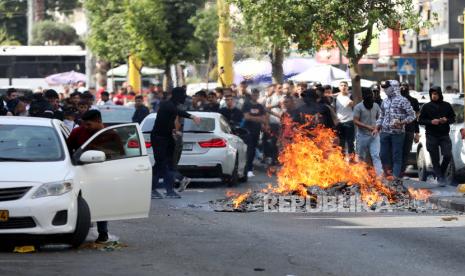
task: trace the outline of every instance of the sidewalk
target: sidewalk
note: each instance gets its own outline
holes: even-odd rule
[[[430,202],[436,204],[441,207],[461,212],[465,212],[465,196],[457,191],[457,187],[454,186],[438,187],[435,185],[420,181],[414,180],[404,180],[403,184],[406,188],[411,187],[417,189],[426,189],[430,190],[433,194],[429,199]]]

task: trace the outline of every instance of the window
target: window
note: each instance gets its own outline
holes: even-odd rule
[[[13,161],[44,162],[51,161],[58,161],[64,159],[64,154],[58,134],[52,127],[36,126],[14,125],[0,125],[0,163],[3,160],[14,159]]]
[[[213,132],[215,129],[215,119],[202,117],[199,125],[195,124],[192,120],[188,119],[184,120],[184,123],[183,132],[194,132],[192,133],[199,132]]]
[[[125,126],[109,129],[100,134],[91,141],[84,149],[84,151],[89,150],[94,150],[103,151],[106,155],[106,160],[108,161],[126,158],[141,156],[142,154],[139,135],[136,126],[133,125],[129,126]]]

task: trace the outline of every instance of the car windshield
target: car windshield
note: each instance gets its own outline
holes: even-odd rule
[[[215,129],[215,119],[213,118],[208,118],[202,117],[201,119],[201,123],[197,126],[193,121],[189,119],[185,119],[184,121],[184,125],[183,132],[213,132]],[[155,121],[156,117],[148,117],[150,118],[146,118],[142,126],[142,132],[146,133],[152,131]]]
[[[0,162],[7,161],[24,161],[31,162],[54,161],[64,160],[64,153],[57,132],[52,127],[38,126],[12,125],[0,125]]]
[[[100,108],[99,111],[101,112],[102,116],[102,120],[104,124],[107,123],[128,123],[132,122],[132,117],[134,113],[135,110],[132,108],[113,108],[109,107],[107,108]]]
[[[456,117],[456,123],[459,124],[463,123],[464,121],[464,106],[460,104],[453,104],[452,106],[454,110]]]

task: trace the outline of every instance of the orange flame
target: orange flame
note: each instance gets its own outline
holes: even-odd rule
[[[289,194],[294,193],[304,197],[308,195],[307,187],[318,186],[324,189],[329,188],[339,183],[347,183],[347,185],[359,185],[361,194],[361,199],[370,206],[377,202],[384,194],[391,202],[394,200],[393,194],[389,188],[383,185],[372,167],[361,161],[355,161],[355,155],[348,158],[352,161],[347,161],[340,147],[335,144],[336,140],[336,135],[334,131],[317,124],[316,128],[310,125],[315,121],[315,117],[310,116],[306,116],[307,124],[298,126],[289,119],[285,120],[285,127],[292,126],[292,138],[285,137],[286,141],[282,143],[284,147],[281,151],[278,160],[283,165],[277,173],[278,187],[269,186],[261,191],[265,193],[271,192],[282,194]],[[250,191],[236,197],[233,201],[235,209],[250,195]]]
[[[233,200],[234,208],[238,208],[241,203],[248,198],[248,197],[251,193],[251,191],[250,190],[245,193],[241,194],[238,196]]]
[[[286,145],[280,154],[279,161],[283,166],[277,174],[278,182],[277,192],[283,193],[284,192],[294,191],[304,196],[307,195],[307,187],[314,186],[318,186],[322,188],[328,188],[338,183],[347,183],[347,185],[359,185],[361,193],[362,200],[370,205],[376,202],[383,194],[392,200],[391,191],[381,183],[380,179],[376,175],[374,169],[363,162],[347,161],[340,147],[335,145],[336,135],[334,131],[319,125],[313,128],[309,128],[309,124],[296,127],[292,142]],[[311,122],[313,118],[310,117],[306,119]],[[353,155],[350,159],[354,159]]]
[[[433,193],[429,190],[425,189],[416,189],[409,187],[408,190],[409,193],[412,198],[418,200],[427,200],[432,194]]]

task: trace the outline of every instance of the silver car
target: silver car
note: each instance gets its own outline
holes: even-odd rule
[[[210,112],[189,112],[192,114],[201,118],[201,122],[198,126],[190,119],[184,119],[183,136],[183,146],[181,158],[178,164],[178,170],[185,176],[195,178],[220,178],[229,185],[234,185],[239,181],[243,182],[247,181],[247,173],[245,169],[247,157],[247,146],[243,139],[233,133],[240,135],[247,135],[240,129],[233,131],[228,123],[221,114]],[[144,119],[141,125],[147,148],[151,146],[150,134],[153,128],[156,117],[156,113],[152,113]],[[153,165],[155,163],[152,149],[148,149],[149,156]]]

